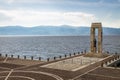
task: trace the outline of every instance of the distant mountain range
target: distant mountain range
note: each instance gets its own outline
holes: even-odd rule
[[[0,27],[0,35],[49,35],[47,36],[51,35],[52,37],[52,35],[56,36],[69,35],[73,35],[71,36],[76,35],[90,35],[90,27],[83,27],[85,26],[80,27],[76,27],[64,25],[62,26],[40,26],[30,27],[16,26],[10,26]],[[103,27],[103,34],[106,35],[120,35],[120,28],[111,28]]]

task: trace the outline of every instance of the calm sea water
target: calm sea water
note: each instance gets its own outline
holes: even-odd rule
[[[38,57],[42,57],[42,59],[46,59],[48,57],[52,57],[61,55],[62,57],[64,54],[68,54],[71,53],[85,51],[83,50],[89,51],[90,41],[90,37],[88,36],[13,36],[15,37],[9,36],[10,37],[6,36],[2,37],[4,36],[0,37],[0,53],[5,54],[10,54],[8,55],[14,54],[12,55],[18,56],[16,55],[25,56],[26,54],[27,58],[30,58],[30,56],[34,56],[37,60]],[[104,36],[103,41],[103,51],[108,51],[112,53],[118,52],[119,54],[120,52],[120,36]]]

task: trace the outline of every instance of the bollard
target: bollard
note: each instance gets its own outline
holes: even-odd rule
[[[20,57],[18,54],[17,58],[19,59]]]
[[[41,61],[41,57],[39,57],[40,62]]]
[[[84,50],[84,53],[86,53],[86,50]]]
[[[59,56],[60,60],[62,57],[63,56]]]
[[[65,59],[67,57],[66,53],[65,55]]]
[[[68,55],[71,57],[71,54]]]
[[[49,58],[47,58],[47,62],[49,62]]]
[[[115,55],[117,55],[117,52],[115,52]]]
[[[83,51],[80,53],[83,54]]]
[[[54,60],[56,60],[56,57],[54,57]]]
[[[9,55],[5,54],[5,58],[6,57]]]
[[[13,55],[11,55],[11,58],[13,58]]]
[[[24,56],[24,59],[26,59],[26,56]]]
[[[101,67],[103,67],[103,61],[101,64]]]
[[[31,60],[33,60],[33,56],[31,56]]]
[[[74,53],[74,57],[75,55],[77,53]]]

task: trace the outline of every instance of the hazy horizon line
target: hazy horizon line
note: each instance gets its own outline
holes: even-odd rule
[[[80,26],[68,25],[40,25],[30,26],[18,25],[3,25],[5,26],[0,25],[0,28],[7,27],[13,27],[17,26],[18,27],[29,28],[42,27],[67,27],[65,26],[70,27],[76,28],[85,27],[90,28],[92,26]],[[120,27],[115,27],[105,26],[101,26],[104,28],[115,28],[120,29]]]

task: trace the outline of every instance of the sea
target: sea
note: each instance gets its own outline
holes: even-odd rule
[[[60,56],[64,56],[65,54],[67,55],[71,53],[71,54],[80,52],[80,53],[85,51],[88,52],[90,51],[90,36],[0,36],[0,53],[4,56],[6,54],[8,54],[8,56],[13,55],[15,56],[13,57],[17,57],[17,55],[20,55],[21,58],[23,58],[23,56],[27,56],[27,57],[29,60],[32,55],[35,58],[33,59],[38,59],[40,57],[44,60],[48,58],[51,58]],[[118,36],[103,36],[103,52],[107,52],[107,50],[110,54],[119,53],[120,53],[120,35]]]

